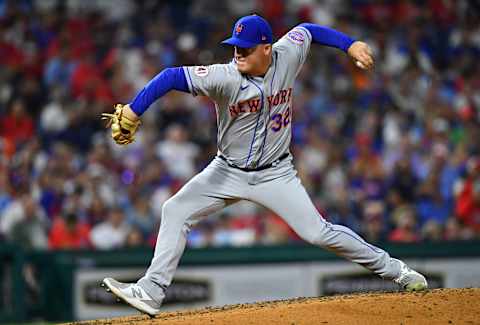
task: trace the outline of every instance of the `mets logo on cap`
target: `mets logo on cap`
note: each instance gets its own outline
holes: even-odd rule
[[[238,24],[235,30],[235,32],[237,35],[241,33],[243,29],[244,25],[243,27],[243,24]]]

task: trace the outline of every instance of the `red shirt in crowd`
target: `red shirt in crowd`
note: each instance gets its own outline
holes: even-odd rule
[[[90,247],[89,232],[90,234],[90,226],[84,223],[75,223],[70,229],[64,219],[60,217],[56,217],[54,221],[50,232],[49,239],[49,249],[75,249],[86,248]]]
[[[455,212],[458,218],[463,221],[464,224],[472,227],[478,232],[480,232],[480,193],[478,194],[479,198],[475,199],[474,188],[475,187],[473,179],[468,179],[465,183],[462,190],[458,196],[456,201]]]
[[[10,114],[1,119],[0,122],[1,127],[0,130],[2,137],[3,137],[14,142],[19,142],[24,141],[29,139],[33,136],[34,132],[34,124],[32,118],[26,115],[19,117]]]
[[[389,241],[393,242],[412,243],[420,241],[420,238],[413,230],[401,228],[397,228],[391,232],[388,238]]]

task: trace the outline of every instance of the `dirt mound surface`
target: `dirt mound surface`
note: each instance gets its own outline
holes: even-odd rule
[[[167,312],[159,314],[155,319],[147,316],[136,316],[83,322],[75,324],[89,325],[118,324],[141,325],[145,324],[154,325],[185,325],[189,324],[201,325],[205,324],[212,325],[228,324],[243,325],[257,325],[278,324],[295,325],[330,324],[474,324],[480,324],[480,288],[470,288],[466,289],[440,289],[432,290],[421,293],[377,293],[315,298],[302,298],[290,300],[237,305],[178,312]]]

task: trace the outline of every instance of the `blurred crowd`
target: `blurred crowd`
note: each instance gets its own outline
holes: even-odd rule
[[[143,116],[141,129],[135,143],[125,148],[114,145],[100,118],[100,113],[112,111],[115,103],[126,103],[153,77],[165,67],[228,62],[232,50],[217,43],[230,34],[232,25],[240,15],[259,13],[271,23],[277,39],[296,24],[308,21],[336,28],[371,45],[376,56],[376,69],[368,73],[361,71],[339,50],[314,45],[295,86],[292,153],[301,179],[322,215],[332,222],[346,225],[373,242],[409,242],[480,239],[480,233],[480,26],[480,6],[474,1],[432,0],[423,1],[255,0],[236,1],[30,0],[0,0],[0,240],[18,243],[26,248],[43,249],[89,248],[106,249],[154,245],[161,217],[161,205],[194,175],[203,169],[216,154],[216,118],[213,102],[174,91],[158,101]],[[189,234],[188,245],[192,247],[267,245],[294,243],[301,241],[277,215],[249,202],[242,202],[202,221]]]

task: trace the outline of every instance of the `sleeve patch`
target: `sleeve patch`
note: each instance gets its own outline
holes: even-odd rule
[[[196,75],[200,77],[205,77],[207,76],[209,72],[207,67],[203,66],[196,66],[194,70],[195,75]]]
[[[293,30],[289,32],[288,31],[287,38],[288,39],[294,43],[297,44],[301,45],[304,42],[305,38],[304,34],[297,30]]]

